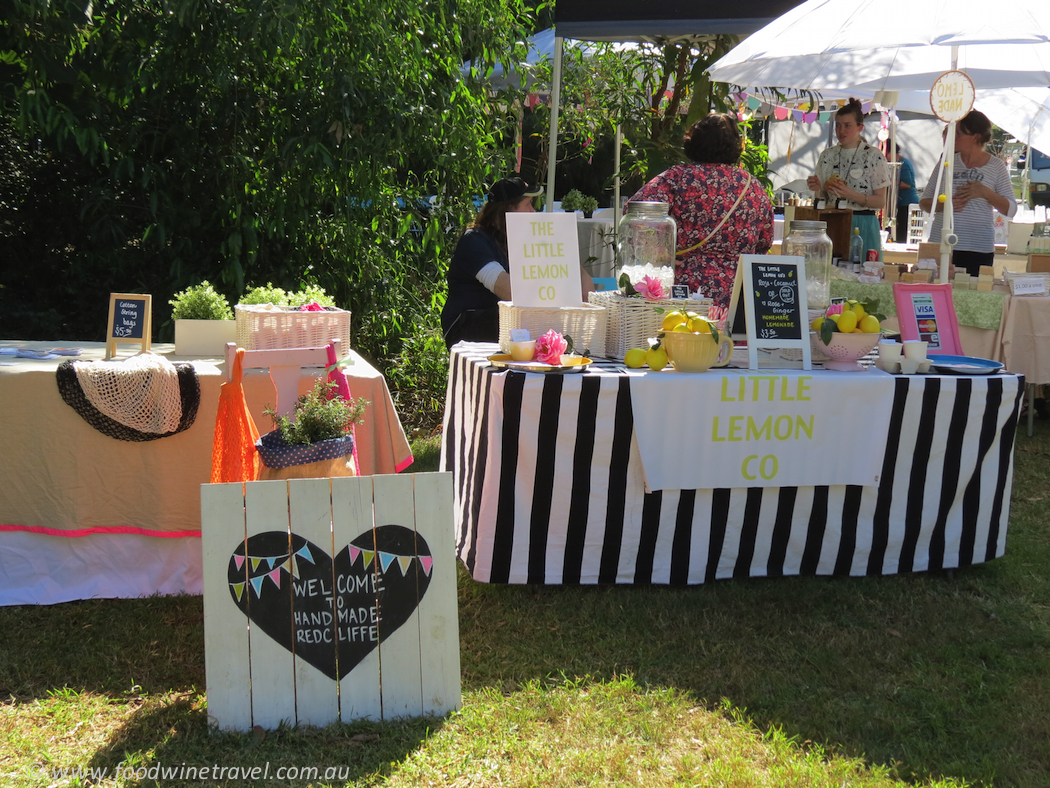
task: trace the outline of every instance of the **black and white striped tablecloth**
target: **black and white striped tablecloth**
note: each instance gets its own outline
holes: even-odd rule
[[[959,567],[986,561],[1004,554],[1012,484],[1014,435],[1025,378],[1018,376],[897,376],[880,485],[713,489],[644,492],[641,462],[633,435],[630,380],[618,362],[595,364],[583,374],[547,375],[500,371],[485,360],[499,349],[493,345],[462,343],[452,352],[444,424],[442,469],[454,473],[457,552],[475,579],[482,582],[568,584],[698,584],[722,578],[794,575],[876,575]],[[843,449],[862,450],[843,435]],[[834,460],[818,454],[813,462]]]

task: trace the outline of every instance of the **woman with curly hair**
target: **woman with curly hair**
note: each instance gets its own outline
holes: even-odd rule
[[[691,293],[699,291],[713,300],[716,307],[729,308],[739,254],[765,254],[773,244],[773,206],[762,184],[738,165],[745,144],[737,120],[730,114],[713,113],[695,122],[684,136],[684,152],[691,162],[673,166],[647,183],[629,201],[666,201],[677,224],[676,283],[688,285]]]

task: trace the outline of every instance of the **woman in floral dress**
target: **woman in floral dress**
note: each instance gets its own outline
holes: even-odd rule
[[[774,222],[772,204],[764,187],[738,164],[744,143],[738,123],[732,115],[713,113],[696,122],[684,135],[684,151],[692,163],[676,165],[655,177],[632,196],[631,201],[657,201],[670,203],[670,214],[677,223],[676,283],[689,285],[690,294],[699,291],[714,302],[714,306],[727,309],[731,298],[738,257],[742,254],[765,254],[772,245]]]

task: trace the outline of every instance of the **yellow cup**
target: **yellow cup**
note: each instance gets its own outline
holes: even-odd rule
[[[514,361],[523,362],[534,360],[536,340],[529,341],[511,341],[509,344],[510,355]]]
[[[717,343],[709,333],[697,334],[681,332],[666,332],[662,341],[663,346],[668,354],[668,359],[675,370],[689,372],[703,372],[712,367],[723,367],[729,362],[733,351],[733,342],[727,335],[721,334]]]

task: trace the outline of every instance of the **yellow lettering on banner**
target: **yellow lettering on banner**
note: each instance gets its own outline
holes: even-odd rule
[[[564,243],[553,244],[548,242],[542,242],[540,243],[529,243],[523,245],[523,256],[526,258],[541,258],[564,257]],[[567,266],[562,265],[553,267],[555,271],[565,270],[563,275],[567,275]],[[560,275],[556,273],[552,275]]]
[[[815,416],[811,414],[807,416],[797,415],[781,415],[777,417],[767,416],[761,420],[749,415],[730,416],[725,435],[720,432],[720,417],[713,416],[711,442],[743,442],[776,440],[780,441],[806,439],[813,440]]]
[[[741,468],[742,475],[745,480],[754,481],[757,477],[750,467],[753,462],[758,460],[758,474],[765,480],[771,480],[777,475],[779,468],[779,463],[776,455],[767,455],[759,459],[758,455],[750,455],[744,459]]]
[[[720,400],[724,402],[746,401],[748,384],[751,385],[750,401],[759,402],[762,398],[770,402],[810,401],[811,397],[809,393],[812,376],[802,376],[794,378],[795,384],[792,390],[791,383],[793,378],[785,376],[740,376],[736,393],[730,390],[729,377],[725,376],[721,381]],[[781,382],[777,393],[777,381]]]
[[[712,436],[711,438],[712,442],[725,442],[726,438],[719,435],[719,417],[715,416],[713,419],[712,432]]]
[[[550,221],[531,221],[530,225],[532,229],[532,234],[535,236],[554,235],[554,223]]]

